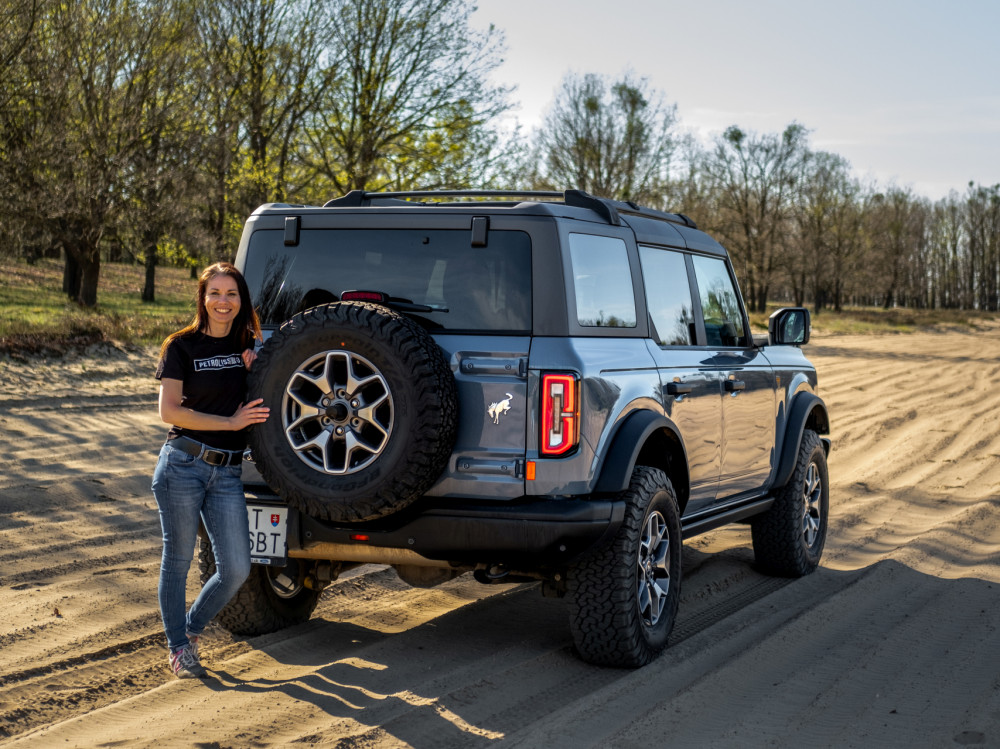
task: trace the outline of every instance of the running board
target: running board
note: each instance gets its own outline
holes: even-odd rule
[[[710,515],[692,518],[686,521],[682,520],[682,538],[686,539],[726,525],[742,521],[761,513],[766,512],[774,502],[774,497],[765,497],[746,504],[742,504]]]

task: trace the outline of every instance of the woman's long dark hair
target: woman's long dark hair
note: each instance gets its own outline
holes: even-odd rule
[[[252,305],[249,289],[244,277],[230,262],[217,262],[204,270],[200,276],[197,291],[195,317],[189,325],[169,335],[163,342],[159,358],[163,358],[170,344],[176,339],[187,337],[196,333],[208,331],[209,318],[205,304],[206,291],[209,281],[216,276],[223,275],[233,278],[236,282],[240,298],[240,309],[232,324],[230,335],[235,337],[239,350],[250,348],[255,340],[260,340],[262,336],[258,315]]]

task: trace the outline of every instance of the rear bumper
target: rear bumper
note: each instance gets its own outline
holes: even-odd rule
[[[391,563],[400,559],[399,550],[431,560],[457,565],[501,564],[510,569],[529,570],[565,567],[613,537],[624,517],[624,501],[571,498],[539,501],[528,499],[506,502],[489,502],[435,498],[433,502],[428,499],[389,517],[363,523],[342,524],[320,520],[292,511],[289,526],[289,556],[315,556],[325,548],[338,550],[337,561],[381,561]],[[262,495],[248,491],[248,495],[263,499]]]

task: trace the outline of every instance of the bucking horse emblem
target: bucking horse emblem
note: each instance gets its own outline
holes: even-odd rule
[[[495,424],[499,424],[500,416],[510,410],[510,401],[513,396],[509,393],[506,393],[506,398],[497,402],[491,403],[488,409],[488,414],[493,420]]]

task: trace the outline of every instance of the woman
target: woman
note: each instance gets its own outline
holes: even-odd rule
[[[201,677],[206,673],[198,658],[198,636],[240,587],[250,572],[247,514],[241,479],[241,464],[248,426],[266,421],[269,411],[260,398],[245,404],[247,372],[256,358],[252,343],[261,336],[259,321],[251,303],[247,284],[237,269],[229,263],[217,263],[207,268],[199,279],[196,316],[191,324],[165,338],[155,376],[160,381],[159,416],[171,426],[154,472],[152,488],[159,510],[163,535],[163,549],[158,595],[168,645],[170,669],[180,678]],[[201,518],[213,548],[217,571],[205,584],[190,610],[186,612],[185,588]]]

